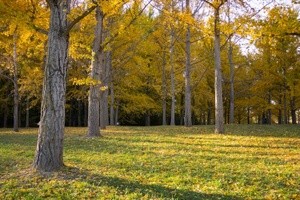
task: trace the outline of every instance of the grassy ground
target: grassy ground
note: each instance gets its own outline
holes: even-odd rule
[[[24,129],[19,133],[14,133],[8,129],[0,129],[0,199],[300,199],[300,126],[271,126],[249,125],[231,125],[226,127],[227,134],[223,135],[213,134],[213,126],[199,126],[190,128],[178,127],[110,127],[103,132],[104,138],[89,139],[85,137],[86,128],[67,128],[65,138],[64,159],[66,166],[62,171],[50,174],[39,174],[30,168],[33,159],[37,136],[37,129]]]

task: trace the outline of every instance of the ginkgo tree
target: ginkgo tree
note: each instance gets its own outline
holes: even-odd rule
[[[74,25],[96,8],[96,6],[92,6],[86,10],[80,15],[70,22],[68,20],[68,14],[70,13],[71,9],[70,1],[66,0],[48,0],[47,3],[50,9],[50,24],[48,32],[48,46],[44,74],[42,97],[41,116],[39,124],[39,133],[36,152],[33,166],[38,170],[45,171],[52,171],[60,169],[63,165],[63,141],[64,137],[65,115],[66,74],[67,72],[68,59],[69,41],[69,34]]]

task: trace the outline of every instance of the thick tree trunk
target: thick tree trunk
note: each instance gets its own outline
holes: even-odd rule
[[[13,81],[14,83],[14,99],[13,116],[13,130],[16,132],[20,131],[19,130],[19,100],[18,83],[18,70],[17,53],[17,35],[18,34],[14,33],[13,40],[14,40],[13,49],[13,57],[14,75]]]
[[[224,114],[223,107],[222,86],[222,74],[221,65],[220,44],[220,25],[219,8],[215,8],[215,12],[214,37],[214,50],[215,70],[215,132],[218,133],[224,133]]]
[[[167,105],[166,104],[167,94],[166,77],[166,54],[164,50],[163,54],[162,63],[162,125],[167,125],[166,114]]]
[[[55,1],[48,1],[50,8],[51,17],[50,18],[50,29],[48,35],[48,48],[46,65],[44,71],[44,80],[42,97],[41,114],[39,125],[39,133],[35,157],[34,163],[33,165],[35,169],[43,171],[52,171],[60,169],[63,165],[63,143],[65,120],[65,105],[66,83],[66,75],[68,59],[68,49],[69,37],[66,31],[67,23],[67,14],[69,5],[69,1],[64,1],[59,4]]]
[[[191,43],[190,39],[191,35],[190,30],[190,25],[187,25],[186,40],[186,57],[185,76],[185,91],[184,110],[184,125],[188,127],[192,126],[191,109],[191,86],[190,82],[191,82],[190,78],[191,62]],[[189,0],[186,0],[186,8],[188,14],[189,12],[190,8]]]
[[[100,83],[98,83],[98,84],[90,86],[89,98],[88,119],[88,134],[86,134],[90,137],[96,137],[101,136],[100,131],[100,115],[99,111],[100,105]],[[93,79],[100,82],[101,70],[101,59],[102,49],[101,44],[102,40],[103,22],[103,15],[99,7],[97,7],[96,12],[96,19],[97,23],[95,29],[95,36],[93,44],[93,51],[92,70],[90,75],[92,79]]]
[[[105,91],[101,91],[100,106],[100,125],[101,129],[106,129],[106,127],[109,123],[108,106],[108,89],[103,90]],[[107,52],[103,52],[103,60],[101,70],[101,81],[103,86],[108,87],[108,83],[111,65],[111,52],[109,51]]]
[[[176,102],[175,85],[175,80],[174,63],[173,59],[174,49],[174,32],[172,29],[171,35],[171,39],[170,56],[171,74],[171,118],[170,125],[175,125],[175,106]]]

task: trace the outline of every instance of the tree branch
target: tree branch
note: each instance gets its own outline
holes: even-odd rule
[[[215,9],[217,9],[212,3],[206,0],[203,0],[204,2],[208,4]]]
[[[36,31],[43,34],[48,35],[48,31],[33,24],[29,23],[27,23],[27,25],[34,29]]]
[[[223,45],[221,45],[221,49],[223,49],[228,42],[233,36],[237,31],[239,29],[244,25],[242,24],[241,24],[234,29],[236,30],[232,30],[234,31],[228,35]],[[255,16],[269,5],[273,2],[271,1],[269,2],[264,5],[259,9],[257,11],[253,13],[249,16],[247,17],[253,18]]]
[[[74,26],[75,25],[81,20],[87,16],[89,14],[95,9],[97,8],[97,5],[95,5],[91,7],[79,16],[73,20],[73,21],[69,23],[64,33],[67,34],[69,33]]]

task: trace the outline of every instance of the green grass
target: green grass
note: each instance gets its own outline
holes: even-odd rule
[[[191,128],[179,127],[110,127],[102,133],[104,137],[91,139],[85,137],[86,128],[67,128],[65,137],[64,158],[66,166],[62,171],[49,174],[40,174],[30,169],[33,160],[37,136],[37,129],[23,129],[18,133],[14,133],[9,129],[0,129],[0,199],[300,199],[300,126],[231,125],[226,127],[227,134],[221,135],[213,134],[213,126],[196,126]]]

